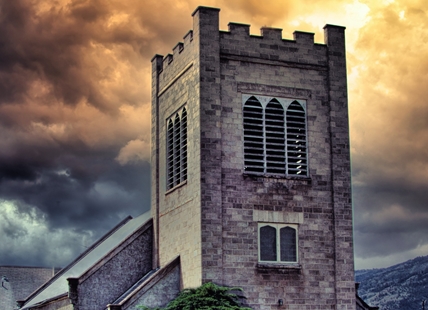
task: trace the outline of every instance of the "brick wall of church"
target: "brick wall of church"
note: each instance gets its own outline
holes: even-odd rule
[[[154,174],[158,185],[153,194],[154,217],[159,213],[160,259],[161,265],[177,254],[181,255],[184,287],[195,286],[201,281],[213,281],[220,284],[243,287],[249,305],[257,309],[277,309],[280,298],[288,309],[355,309],[355,298],[353,269],[352,210],[350,198],[350,171],[344,28],[335,26],[325,26],[325,44],[314,44],[312,33],[294,32],[294,40],[283,40],[280,29],[263,28],[261,36],[249,35],[249,25],[229,24],[229,31],[218,31],[218,9],[198,8],[194,14],[193,41],[184,48],[181,54],[166,58],[161,69],[161,56],[155,57],[153,63],[159,67],[154,71],[160,79],[154,88],[153,132],[158,147],[153,150],[152,163],[158,161]],[[309,173],[308,178],[250,176],[244,172],[242,103],[242,94],[262,95],[306,100]],[[169,193],[165,189],[165,119],[186,102],[189,109],[189,174],[187,183]],[[272,222],[298,225],[298,266],[283,268],[258,264],[257,222]],[[157,200],[160,206],[156,212]]]
[[[165,57],[157,55],[152,59],[152,165],[157,168],[152,169],[152,213],[154,220],[157,239],[155,247],[159,251],[154,263],[155,267],[164,265],[180,254],[182,278],[184,287],[196,287],[202,283],[201,244],[201,189],[200,166],[201,157],[200,150],[200,99],[199,82],[200,78],[199,65],[199,24],[195,21],[193,29],[183,37],[184,42],[176,45],[172,54]],[[188,162],[187,181],[171,189],[167,189],[166,146],[167,120],[181,110],[185,106],[188,112],[187,141],[187,154]]]
[[[276,307],[279,299],[283,299],[289,309],[332,309],[353,309],[355,305],[353,270],[352,213],[350,198],[350,181],[349,148],[346,91],[346,69],[343,27],[326,26],[326,41],[328,45],[314,43],[312,33],[294,32],[294,40],[282,40],[281,29],[263,28],[260,36],[249,36],[249,25],[229,24],[229,32],[220,32],[218,52],[216,38],[212,33],[216,23],[216,11],[211,11],[211,35],[204,36],[208,48],[204,51],[211,62],[201,67],[201,72],[209,74],[206,79],[207,99],[201,101],[201,115],[208,115],[201,129],[206,142],[201,145],[202,151],[207,144],[204,157],[211,160],[202,161],[205,181],[202,185],[202,205],[203,279],[243,287],[251,305],[257,309],[270,309]],[[244,174],[242,94],[264,95],[307,100],[309,178],[280,178],[256,177]],[[258,267],[257,223],[267,221],[298,225],[299,255],[300,268],[279,269]],[[218,54],[220,58],[218,69],[212,54]],[[216,92],[220,89],[220,99]]]
[[[0,277],[6,276],[9,282],[4,282],[2,287],[0,287],[0,309],[5,310],[11,310],[16,308],[16,300],[24,300],[40,286],[51,278],[60,269],[56,268],[56,269],[40,267],[7,266],[0,266]]]
[[[129,288],[151,270],[152,249],[153,237],[152,223],[149,221],[130,236],[117,247],[106,255],[78,278],[68,278],[69,284],[69,297],[74,305],[74,310],[99,309],[105,309],[106,305],[111,303],[119,297]]]
[[[296,32],[293,41],[282,40],[280,29],[263,29],[260,37],[250,36],[248,25],[230,24],[230,32],[222,32],[220,37],[221,73],[221,120],[222,168],[221,176],[222,218],[223,225],[222,242],[223,253],[221,260],[203,261],[208,270],[221,264],[223,272],[221,280],[224,284],[243,286],[252,306],[258,309],[270,309],[276,307],[279,299],[283,299],[289,309],[330,309],[336,305],[338,309],[353,309],[355,305],[353,270],[352,224],[351,215],[349,165],[349,145],[347,123],[346,91],[334,112],[336,120],[332,120],[332,104],[329,92],[329,65],[328,49],[326,45],[314,44],[312,34]],[[280,178],[256,177],[244,174],[242,94],[264,95],[307,100],[309,178]],[[256,268],[258,259],[257,223],[265,221],[292,224],[298,224],[299,256],[300,269]],[[332,131],[339,131],[341,136],[340,156],[332,157]],[[346,75],[336,87],[346,87]],[[332,173],[339,170],[340,181]],[[337,234],[346,235],[339,243]],[[343,197],[340,203],[335,201],[335,196]],[[346,72],[345,62],[342,62],[342,71]],[[327,30],[335,33],[340,27]],[[342,188],[332,188],[340,182]],[[338,211],[343,217],[338,218]]]

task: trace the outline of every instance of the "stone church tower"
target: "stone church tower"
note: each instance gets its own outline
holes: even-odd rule
[[[249,306],[258,309],[355,309],[351,191],[345,45],[344,27],[329,25],[324,26],[325,44],[314,43],[313,33],[295,31],[293,40],[282,39],[282,29],[262,28],[260,36],[249,35],[249,25],[229,23],[229,31],[219,31],[219,9],[200,7],[193,14],[193,30],[184,36],[184,42],[176,44],[171,55],[164,56],[156,55],[152,61],[152,213],[155,236],[154,266],[163,266],[180,256],[182,287],[195,287],[209,281],[224,285],[242,287]]]

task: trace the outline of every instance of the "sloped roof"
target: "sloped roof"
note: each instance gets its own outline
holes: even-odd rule
[[[151,291],[156,295],[156,291],[162,291],[161,295],[154,299],[149,297],[150,303],[149,305],[145,304],[146,306],[155,307],[163,306],[177,296],[180,290],[180,256],[178,256],[164,266],[151,271],[144,276],[112,303],[109,305],[113,305],[119,306],[123,309],[134,309],[135,304],[143,301],[144,305],[144,295]],[[173,280],[175,270],[177,273],[177,279]],[[169,282],[161,282],[165,280]]]
[[[22,309],[26,309],[29,307],[42,303],[47,300],[51,300],[68,293],[68,283],[67,278],[78,278],[90,268],[118,246],[148,221],[151,219],[150,211],[141,215],[134,219],[129,216],[83,253],[54,277],[30,296],[27,299]]]

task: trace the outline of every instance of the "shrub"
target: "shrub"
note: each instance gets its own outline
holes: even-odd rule
[[[137,309],[148,310],[251,310],[251,308],[241,306],[241,299],[246,298],[234,292],[242,292],[242,288],[232,287],[226,287],[217,285],[211,282],[208,282],[197,288],[191,289],[185,289],[173,300],[164,308],[151,308],[144,306],[138,306]]]

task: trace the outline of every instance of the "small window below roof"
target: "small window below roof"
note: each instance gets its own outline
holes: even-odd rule
[[[258,228],[259,262],[264,263],[298,263],[298,244],[297,225],[272,223],[259,223]]]

